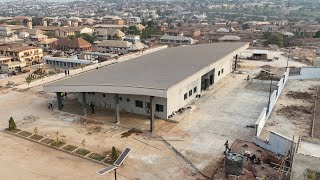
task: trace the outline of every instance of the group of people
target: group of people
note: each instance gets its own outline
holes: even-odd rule
[[[69,76],[70,75],[70,71],[66,69],[65,70],[65,76]]]

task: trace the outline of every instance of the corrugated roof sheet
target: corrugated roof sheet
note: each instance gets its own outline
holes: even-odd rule
[[[105,86],[128,87],[147,88],[165,90],[171,87],[192,75],[207,67],[209,65],[223,58],[233,52],[238,50],[242,50],[248,47],[248,43],[238,42],[236,43],[218,43],[195,45],[173,48],[169,48],[139,57],[131,60],[107,66],[60,81],[47,85],[47,87],[54,86],[93,86]]]

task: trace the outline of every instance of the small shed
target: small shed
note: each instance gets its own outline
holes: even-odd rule
[[[266,50],[254,50],[253,52],[252,59],[257,60],[267,60],[268,58],[268,51]]]

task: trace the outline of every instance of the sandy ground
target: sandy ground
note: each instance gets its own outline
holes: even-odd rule
[[[262,60],[260,61],[249,60],[245,60],[245,57],[251,56],[253,50],[249,49],[251,50],[246,50],[242,52],[241,51],[240,57],[242,57],[240,60],[239,64],[243,67],[241,68],[244,69],[250,72],[254,72],[256,73],[262,69],[265,69],[262,67],[268,66],[285,68],[287,66],[287,62],[288,58],[285,56],[284,56],[282,52],[274,51],[268,51],[269,53],[268,57],[272,58],[275,57],[279,57],[279,59],[271,62]],[[307,65],[300,62],[289,59],[288,67],[303,67],[307,66]],[[274,73],[273,71],[277,70],[275,69],[271,69],[271,72]]]
[[[92,126],[85,126],[73,121],[78,119],[78,116],[72,116],[68,114],[47,109],[47,102],[54,97],[31,90],[24,92],[11,91],[0,96],[0,129],[7,128],[9,116],[13,116],[19,128],[32,132],[36,126],[40,134],[54,139],[56,132],[59,132],[66,142],[80,147],[83,139],[87,140],[84,148],[100,153],[111,150],[112,145],[121,150],[130,146],[133,150],[125,164],[118,172],[120,179],[192,179],[201,178],[186,163],[161,141],[150,139],[147,137],[132,135],[126,138],[121,138],[121,133],[126,132],[128,128],[123,128],[109,124],[103,125],[103,130],[99,132],[92,131]],[[24,179],[51,179],[72,179],[98,179],[102,178],[94,173],[104,166],[57,151],[42,146],[25,140],[10,136],[0,131],[2,147],[0,166],[1,169],[7,169],[1,175],[1,179],[21,179],[18,177],[24,177]],[[16,173],[9,173],[17,170],[15,168],[20,168],[22,172]],[[108,178],[114,177],[112,173],[107,175]],[[12,166],[7,166],[9,162]],[[142,143],[141,141],[148,143],[146,144]],[[51,167],[47,168],[48,164]]]
[[[293,135],[301,136],[305,136],[309,137],[311,134],[311,129],[313,117],[314,102],[315,94],[316,94],[315,89],[319,84],[320,80],[289,80],[286,85],[275,106],[272,113],[267,122],[260,136],[260,137],[264,139],[268,138],[270,130],[277,132],[289,138],[293,138]],[[298,93],[304,93],[305,95],[300,97],[299,98]]]

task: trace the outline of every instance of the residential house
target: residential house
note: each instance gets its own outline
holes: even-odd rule
[[[129,18],[129,22],[134,24],[141,23],[141,19],[142,18],[133,16]]]
[[[30,36],[31,35],[27,32],[25,31],[21,31],[23,32],[20,32],[18,36],[20,39],[24,39]]]
[[[117,16],[105,16],[104,18],[103,16],[102,23],[103,24],[107,24],[120,25],[124,25],[125,23],[125,21],[121,18]]]
[[[61,38],[67,38],[69,36],[75,35],[75,31],[74,28],[57,28],[59,29],[55,30],[55,36]]]
[[[232,35],[226,35],[218,39],[219,42],[238,42],[242,39],[238,36]]]
[[[54,34],[56,30],[57,30],[61,27],[57,26],[36,26],[32,29],[37,29],[43,31],[45,35],[45,33],[53,33]]]
[[[7,37],[12,35],[13,34],[12,30],[8,27],[4,26],[0,26],[0,36],[2,36]]]
[[[118,29],[124,32],[125,32],[128,27],[127,25],[123,25],[107,24],[97,24],[93,26],[94,31],[96,29]]]
[[[172,30],[167,30],[165,33],[166,35],[171,36],[184,36],[183,32],[178,30],[176,30],[170,29]]]
[[[97,30],[96,28],[94,32],[97,37],[99,41],[106,40],[116,40],[121,39],[121,40],[125,37],[125,33],[118,29],[108,29],[98,28]]]
[[[194,39],[190,37],[178,36],[171,36],[165,35],[160,38],[160,43],[166,44],[181,45],[188,45],[195,44],[195,40]]]
[[[44,40],[43,40],[37,43],[39,47],[46,48],[44,49],[49,49],[50,48],[50,44],[58,40],[57,38],[49,38]]]
[[[18,61],[24,63],[25,61],[26,65],[28,65],[41,63],[43,60],[43,52],[42,48],[29,46],[18,46],[14,47],[8,46],[0,46],[0,55],[5,56],[12,57],[13,59],[13,61]]]
[[[14,62],[13,57],[7,56],[0,56],[0,73],[10,73],[14,71],[21,71],[21,67],[22,68],[26,66],[26,62],[15,61]]]
[[[175,30],[168,30],[170,31],[166,31],[165,35],[163,35],[160,39],[160,43],[166,44],[181,45],[186,45],[195,44],[195,40],[190,37],[187,37],[183,36],[183,32]]]
[[[217,32],[222,33],[226,33],[231,32],[226,28],[219,28],[217,31]]]
[[[49,38],[48,37],[48,36],[41,34],[37,34],[31,37],[32,42],[33,41],[37,41],[38,42],[43,41]]]
[[[64,57],[57,57],[45,56],[44,59],[45,63],[50,66],[52,67],[59,68],[70,69],[77,68],[82,65],[86,65],[98,63],[98,61],[96,60],[89,60],[79,59],[76,57],[72,57],[68,58]]]
[[[140,32],[145,29],[145,28],[146,27],[141,24],[136,24],[135,26],[137,30],[141,31]]]
[[[68,27],[50,26],[37,26],[33,29],[37,29],[43,31],[45,33],[55,33],[53,34],[57,37],[60,37],[65,38],[71,35],[81,34],[88,33],[86,34],[91,34],[93,33],[93,29],[86,27],[83,26],[79,27]]]
[[[26,27],[21,25],[5,25],[5,26],[10,28],[12,33],[20,32],[26,30]]]
[[[140,51],[144,50],[148,48],[148,46],[140,42],[135,42],[137,43],[133,43],[129,49],[129,51],[136,52],[136,51]]]
[[[92,44],[91,44],[83,39],[84,38],[77,38],[72,40],[68,38],[61,38],[49,44],[52,49],[65,50],[85,51],[91,51],[92,49]]]
[[[30,36],[34,36],[40,34],[44,34],[44,31],[40,30],[41,29],[37,29],[33,28],[35,29],[27,29],[26,32],[28,32]]]
[[[124,38],[124,40],[130,42],[134,44],[138,42],[141,42],[140,37],[139,35],[126,35]]]
[[[278,32],[279,28],[279,26],[273,25],[266,25],[261,27],[263,28],[261,30],[264,32]]]
[[[108,53],[121,54],[125,54],[129,52],[130,48],[132,45],[132,43],[127,41],[108,40],[107,40],[104,40],[97,44],[97,50],[102,53]]]
[[[93,34],[93,29],[88,27],[80,26],[82,27],[74,27],[75,34]]]
[[[167,25],[158,25],[157,27],[158,31],[163,32],[167,31],[168,27]]]

